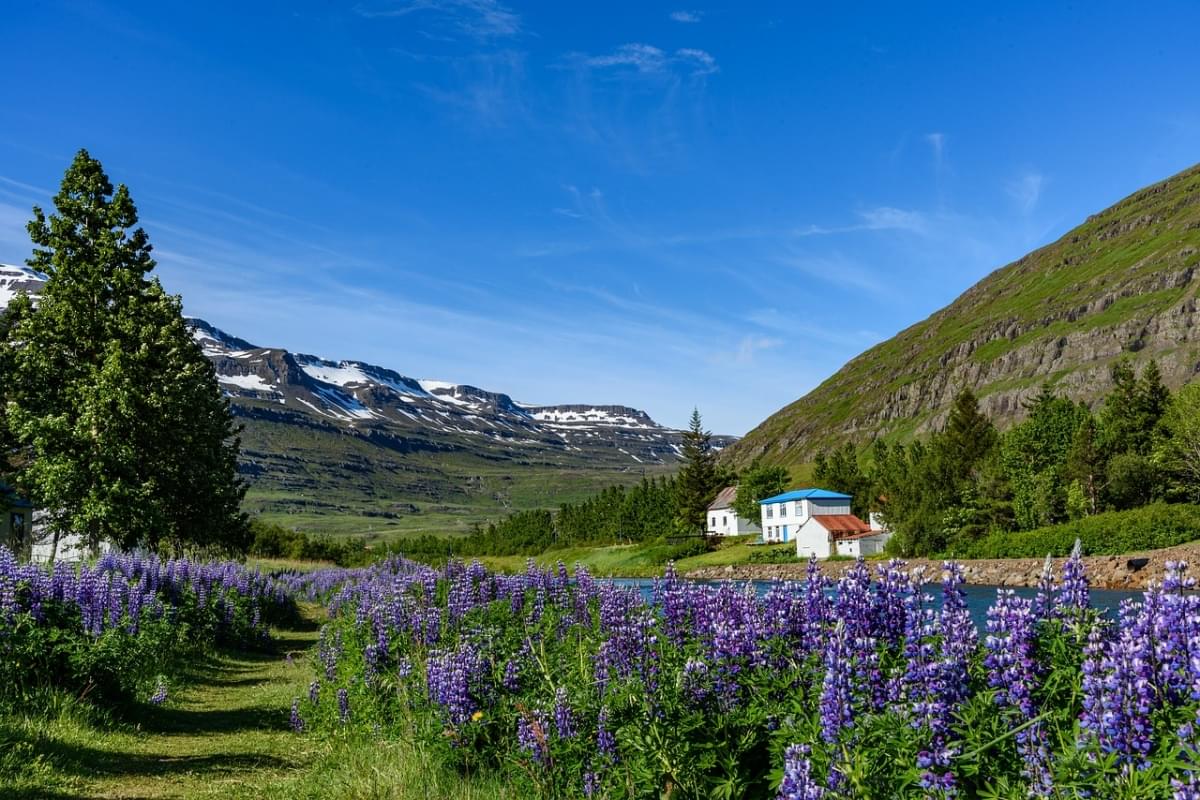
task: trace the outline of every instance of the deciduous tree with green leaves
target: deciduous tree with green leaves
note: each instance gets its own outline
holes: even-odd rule
[[[54,533],[77,532],[93,547],[105,539],[123,547],[244,551],[249,539],[246,519],[239,506],[245,489],[237,474],[238,432],[210,362],[193,339],[183,317],[180,298],[167,294],[151,272],[155,268],[148,236],[137,224],[138,213],[126,186],[113,186],[99,162],[82,149],[66,172],[51,215],[36,207],[28,229],[35,248],[28,264],[49,276],[36,302],[19,295],[9,307],[2,359],[8,373],[3,389],[8,427],[22,452],[15,480],[46,512]]]
[[[1182,388],[1171,398],[1168,408],[1161,421],[1154,450],[1154,460],[1171,479],[1173,493],[1194,502],[1200,501],[1200,383],[1192,383]]]
[[[782,493],[786,490],[789,478],[789,474],[786,468],[778,465],[765,465],[755,460],[742,474],[737,485],[737,492],[733,507],[739,517],[757,525],[761,517],[759,503],[762,499]]]

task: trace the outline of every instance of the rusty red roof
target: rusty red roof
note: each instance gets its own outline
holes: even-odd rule
[[[812,517],[813,521],[818,523],[833,535],[835,539],[843,539],[862,538],[878,533],[871,529],[869,524],[852,514],[819,514]]]

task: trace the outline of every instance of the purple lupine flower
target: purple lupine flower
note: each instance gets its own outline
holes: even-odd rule
[[[518,664],[515,659],[509,659],[505,665],[502,681],[502,685],[505,690],[512,693],[518,692],[520,688],[520,673]]]
[[[681,687],[686,697],[695,705],[702,705],[711,693],[711,685],[708,666],[702,661],[690,658],[685,664],[681,676]]]
[[[1200,709],[1195,719],[1181,726],[1177,734],[1180,741],[1181,758],[1190,768],[1185,770],[1182,777],[1171,779],[1172,796],[1173,800],[1200,800],[1200,736],[1197,731],[1200,726]]]
[[[549,760],[548,737],[548,721],[543,713],[539,711],[523,712],[518,716],[517,725],[517,738],[519,748],[530,755],[536,763],[544,764]]]
[[[989,686],[997,690],[996,704],[1013,708],[1022,719],[1033,719],[1039,711],[1033,694],[1040,680],[1040,668],[1034,657],[1037,621],[1033,601],[1017,597],[1013,590],[999,590],[996,602],[988,609],[984,665],[988,672]],[[1016,741],[1023,760],[1022,773],[1029,783],[1030,797],[1050,797],[1053,792],[1052,776],[1049,770],[1049,753],[1045,743],[1045,728],[1038,722],[1016,734]]]
[[[555,693],[554,715],[556,732],[560,739],[571,739],[577,734],[575,723],[567,692],[564,687],[558,687]]]
[[[318,680],[313,680],[309,686],[308,695],[310,704],[315,705],[318,703],[321,685]]]
[[[824,659],[825,669],[820,702],[820,714],[822,738],[831,745],[840,741],[842,730],[853,725],[853,713],[850,677],[854,668],[851,658],[849,636],[845,623],[839,620],[827,645]]]
[[[585,771],[582,777],[583,789],[584,798],[591,798],[595,796],[600,788],[600,782],[598,774],[594,771],[589,769]]]
[[[1069,617],[1076,616],[1090,607],[1090,597],[1089,586],[1084,565],[1082,561],[1082,546],[1080,540],[1076,539],[1070,556],[1063,565],[1062,582],[1056,593],[1055,613],[1060,616]]]
[[[339,715],[339,719],[342,725],[348,724],[350,717],[350,706],[348,692],[344,687],[337,690],[337,699]]]
[[[825,790],[814,781],[811,775],[811,765],[809,759],[810,750],[808,745],[793,745],[787,748],[785,756],[784,775],[775,800],[820,800],[826,796]]]
[[[1037,619],[1045,618],[1052,611],[1054,587],[1054,576],[1053,561],[1051,555],[1047,553],[1037,585],[1037,590],[1033,604],[1033,613]]]
[[[485,705],[487,690],[482,678],[489,672],[486,660],[474,646],[468,643],[453,651],[433,651],[426,662],[426,680],[429,697],[436,704],[444,708],[451,724],[464,725],[474,712]]]
[[[300,714],[299,705],[299,699],[295,698],[292,703],[290,715],[290,726],[294,733],[303,733],[305,729],[305,723]]]
[[[1154,678],[1152,648],[1146,637],[1134,635],[1131,621],[1123,614],[1116,638],[1106,642],[1096,642],[1090,636],[1085,655],[1084,676],[1084,712],[1081,723],[1086,739],[1095,742],[1105,754],[1115,754],[1118,763],[1140,769],[1146,766],[1153,745],[1151,715],[1157,705]],[[1122,612],[1134,613],[1127,606]]]
[[[168,690],[164,681],[160,679],[157,683],[155,691],[149,699],[149,704],[157,706],[162,704],[168,699]]]
[[[609,713],[607,707],[602,707],[598,715],[597,726],[597,751],[614,764],[618,759],[617,746],[615,738],[609,727]]]

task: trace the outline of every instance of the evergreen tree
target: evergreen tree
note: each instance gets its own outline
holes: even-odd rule
[[[91,547],[106,539],[123,546],[198,548],[243,552],[249,541],[246,519],[239,509],[244,487],[237,475],[237,431],[211,365],[192,338],[181,313],[181,303],[148,274],[155,267],[147,234],[137,225],[137,211],[125,185],[114,189],[99,162],[81,150],[67,171],[50,216],[36,206],[28,230],[35,246],[29,265],[49,275],[36,306],[25,296],[14,300],[1,360],[11,372],[4,388],[8,426],[26,456],[16,480],[46,512],[53,532],[79,532]]]
[[[1073,437],[1071,447],[1067,454],[1066,475],[1079,485],[1085,500],[1086,514],[1093,515],[1099,512],[1101,495],[1105,485],[1105,459],[1101,448],[1100,437],[1095,418],[1088,412],[1082,420]]]
[[[956,479],[969,477],[978,464],[987,456],[996,445],[998,440],[996,429],[990,419],[980,411],[977,398],[969,388],[964,388],[956,396],[945,429],[937,444],[947,460],[945,466]]]
[[[705,529],[707,507],[728,477],[719,470],[716,461],[716,455],[711,446],[711,433],[703,429],[702,420],[698,410],[694,409],[688,429],[684,434],[682,450],[683,466],[676,477],[676,528],[680,533],[688,535],[702,533]]]
[[[1168,408],[1170,393],[1162,382],[1161,373],[1155,361],[1150,361],[1138,378],[1128,360],[1121,360],[1112,367],[1111,373],[1114,386],[1106,398],[1101,417],[1105,452],[1111,457],[1125,453],[1148,455],[1152,447],[1155,428]]]
[[[1168,410],[1161,420],[1154,452],[1155,461],[1171,479],[1172,495],[1194,501],[1200,500],[1200,383],[1193,383],[1182,388],[1171,398]]]

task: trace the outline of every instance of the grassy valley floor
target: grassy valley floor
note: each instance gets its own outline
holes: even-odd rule
[[[260,800],[292,798],[381,798],[409,800],[455,797],[482,800],[514,797],[503,785],[491,780],[467,779],[444,770],[413,742],[318,738],[292,733],[287,719],[292,699],[305,693],[311,676],[308,653],[316,642],[320,609],[314,606],[305,608],[305,623],[294,630],[275,630],[277,645],[271,653],[225,653],[196,666],[190,685],[177,689],[163,707],[137,706],[116,719],[106,719],[73,699],[57,696],[24,713],[0,713],[0,799],[111,798],[122,800],[158,800],[168,798],[242,798]]]

